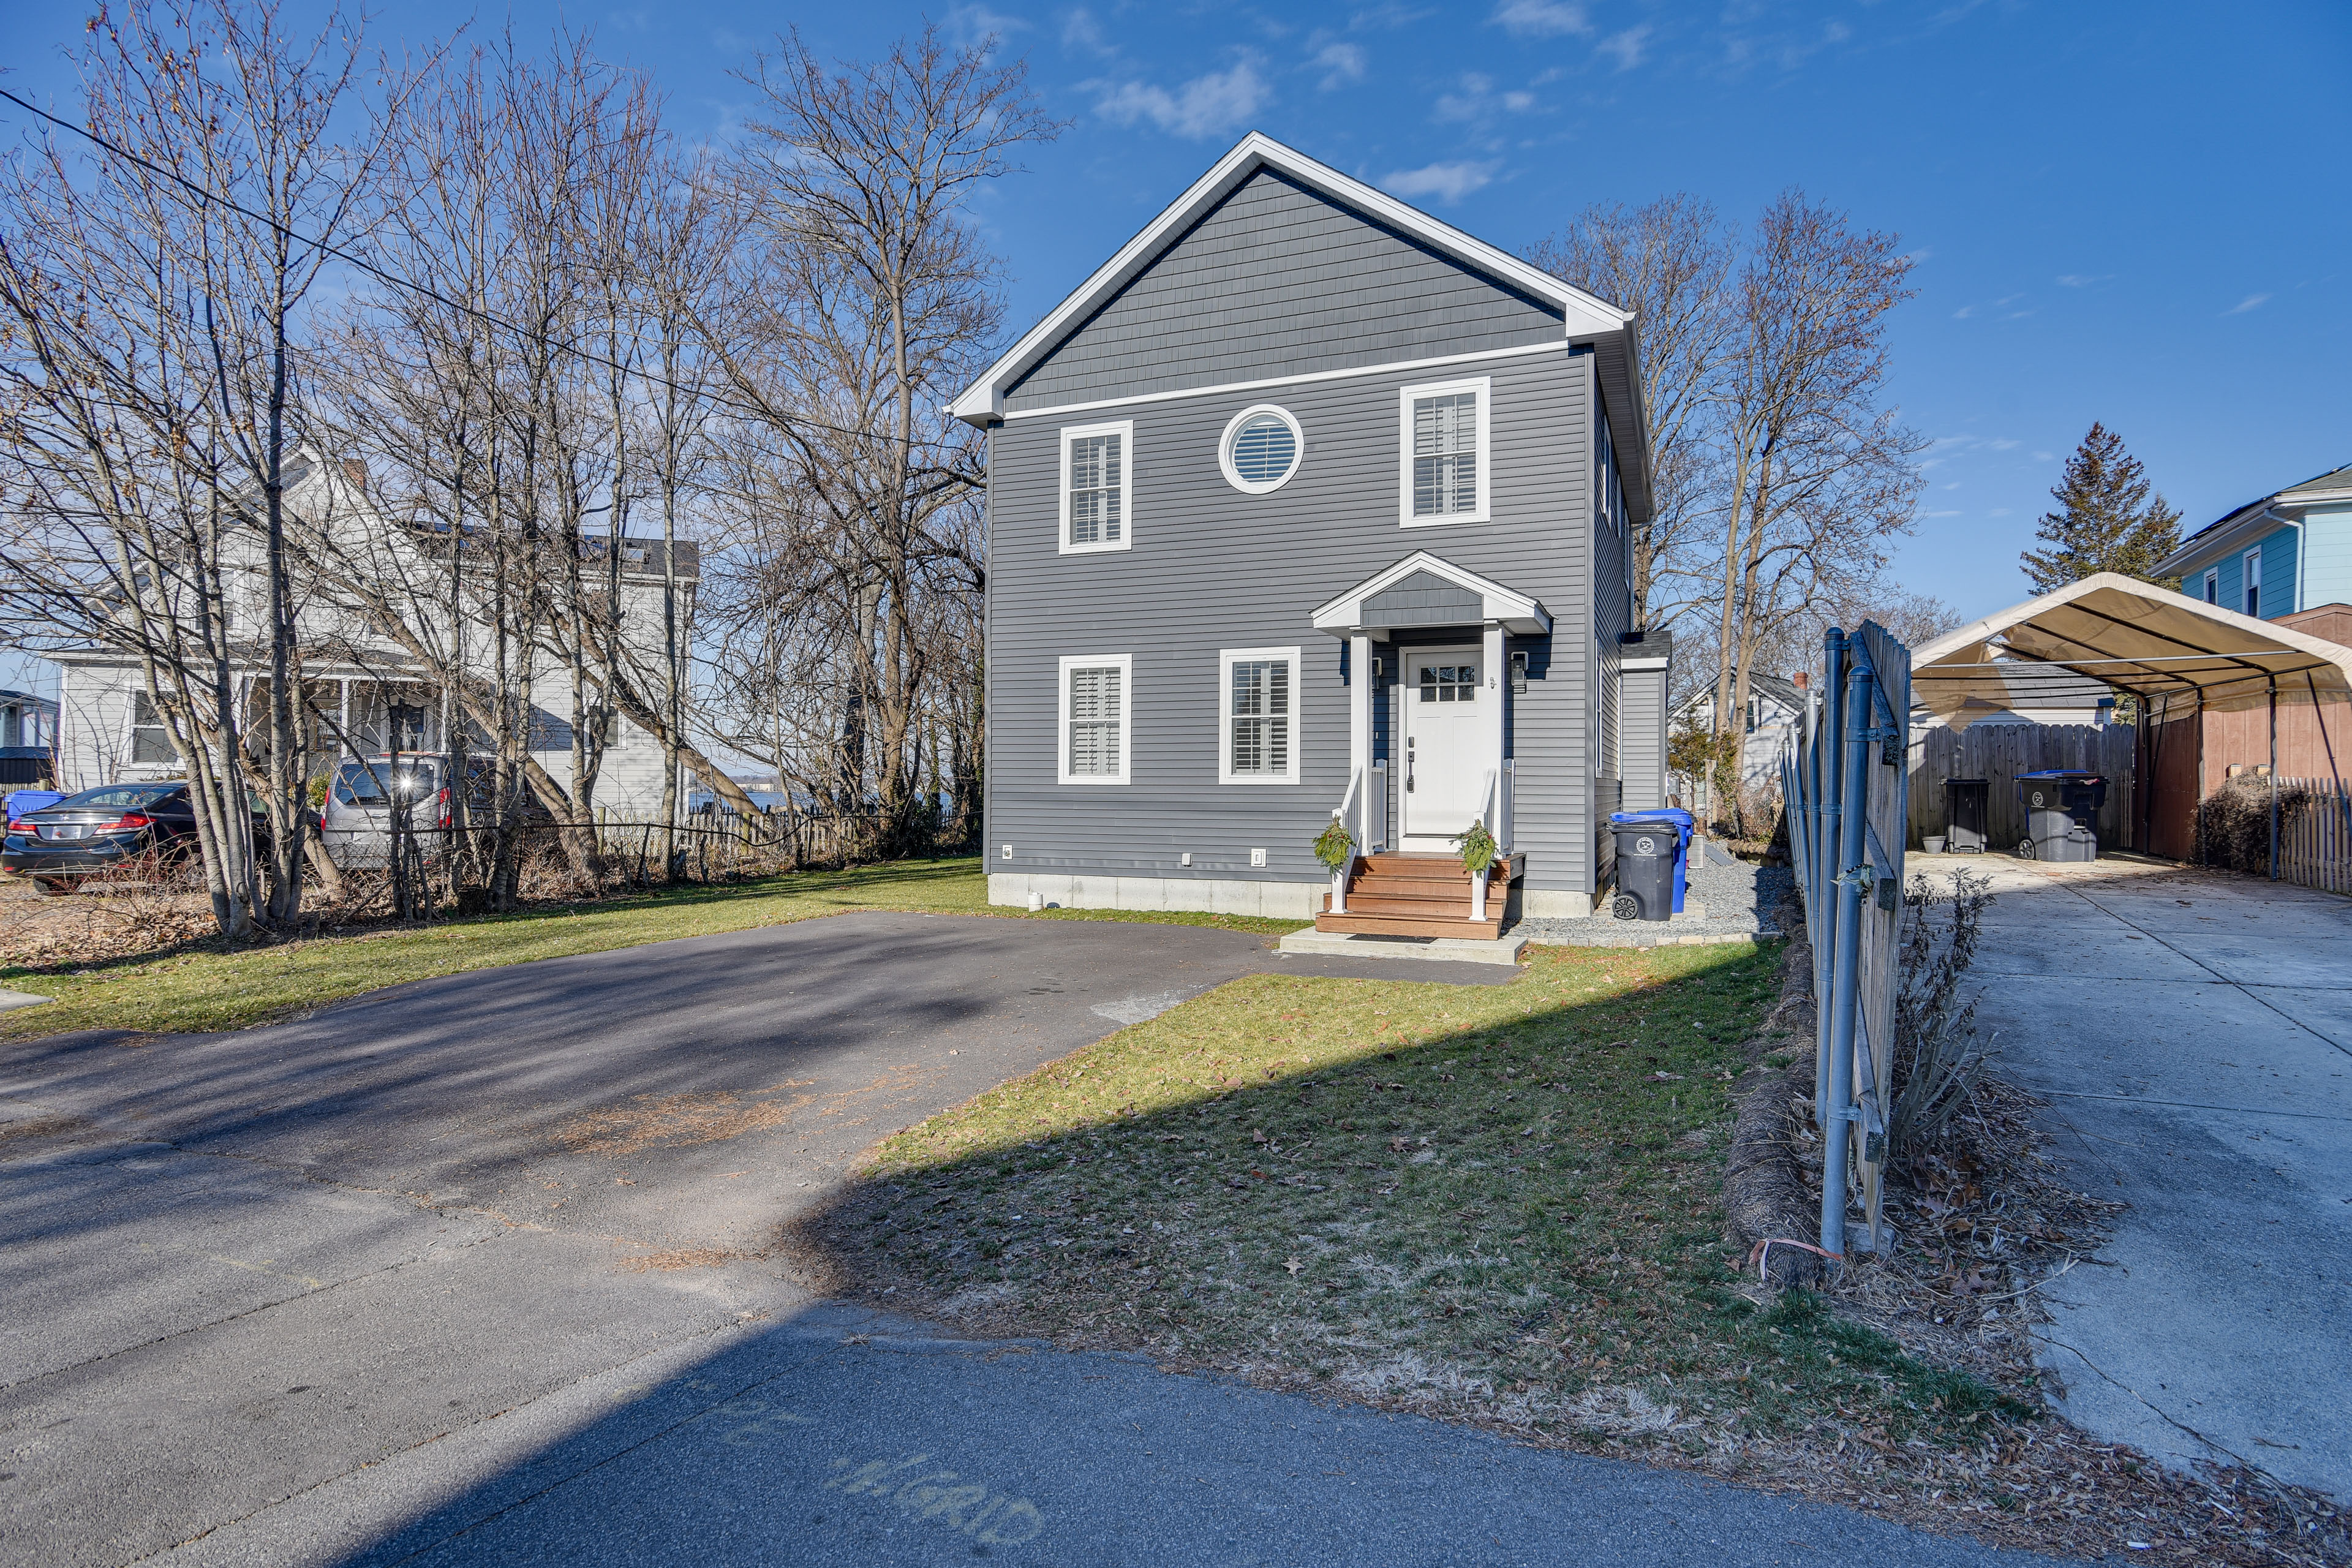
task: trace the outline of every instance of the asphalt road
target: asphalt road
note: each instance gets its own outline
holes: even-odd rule
[[[872,1139],[1236,975],[1263,969],[1487,984],[1510,980],[1493,968],[1277,958],[1257,938],[1185,927],[878,914],[848,916],[413,984],[273,1027],[206,1037],[79,1033],[0,1048],[0,1563],[115,1565],[163,1554],[202,1562],[943,1563],[994,1555],[1020,1562],[1774,1563],[1901,1558],[1925,1565],[2005,1560],[1838,1511],[1155,1371],[1126,1359],[949,1342],[845,1316],[771,1247],[777,1226],[823,1197]]]

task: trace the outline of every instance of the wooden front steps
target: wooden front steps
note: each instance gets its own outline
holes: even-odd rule
[[[1510,884],[1523,869],[1523,857],[1516,856],[1489,874],[1486,921],[1473,921],[1470,882],[1457,857],[1444,854],[1382,853],[1358,858],[1348,886],[1345,914],[1331,914],[1328,893],[1315,921],[1318,931],[1430,939],[1495,940],[1501,935]]]

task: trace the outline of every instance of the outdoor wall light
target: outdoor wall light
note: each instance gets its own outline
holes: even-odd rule
[[[1513,653],[1510,657],[1510,668],[1511,689],[1514,693],[1525,693],[1528,688],[1528,653],[1522,651]]]

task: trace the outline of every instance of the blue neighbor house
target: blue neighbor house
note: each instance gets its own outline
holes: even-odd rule
[[[2157,566],[2160,574],[2179,575],[2188,595],[2257,618],[2281,619],[2331,605],[2352,604],[2352,464],[2239,507],[2197,532]]]

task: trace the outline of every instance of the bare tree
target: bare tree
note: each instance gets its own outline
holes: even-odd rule
[[[215,918],[230,935],[298,914],[309,816],[297,590],[290,570],[287,493],[306,437],[300,385],[310,298],[342,245],[363,230],[381,169],[371,138],[342,139],[362,60],[356,26],[335,12],[306,40],[284,26],[278,4],[200,0],[100,14],[84,56],[87,159],[51,136],[35,141],[0,194],[11,477],[27,507],[17,522],[33,558],[17,557],[8,601],[56,642],[97,643],[137,657],[147,693],[186,763]],[[257,859],[247,790],[257,784],[271,837],[266,866]],[[257,693],[247,670],[267,668]]]
[[[1619,204],[1589,205],[1560,234],[1533,246],[1527,254],[1533,264],[1636,314],[1641,378],[1651,431],[1653,519],[1635,531],[1631,563],[1638,625],[1666,626],[1709,595],[1708,524],[1721,510],[1714,478],[1710,397],[1723,372],[1736,321],[1729,289],[1737,250],[1733,236],[1710,203],[1686,193],[1675,193],[1630,209]]]
[[[761,411],[751,438],[785,468],[767,480],[793,492],[793,501],[764,517],[766,559],[795,563],[796,580],[762,602],[761,611],[830,624],[817,638],[842,651],[826,794],[846,811],[875,802],[887,850],[915,836],[924,693],[941,649],[932,596],[977,585],[981,566],[976,499],[982,481],[978,438],[946,417],[940,405],[972,371],[999,322],[998,265],[981,244],[963,209],[976,186],[1012,171],[1015,148],[1058,133],[1037,108],[1021,64],[993,64],[988,44],[951,50],[929,27],[874,61],[828,68],[793,34],[744,77],[763,100],[730,173],[749,233],[726,328],[713,337],[737,398]],[[823,591],[825,605],[796,590],[801,581]]]
[[[1911,264],[1892,235],[1851,230],[1844,216],[1790,190],[1767,207],[1734,288],[1731,347],[1711,393],[1725,495],[1717,643],[1723,655],[1714,708],[1718,729],[1744,710],[1754,657],[1763,638],[1811,604],[1859,587],[1884,568],[1884,541],[1908,530],[1921,479],[1912,459],[1925,444],[1880,405],[1887,367],[1885,318],[1911,291],[1905,281]]]

